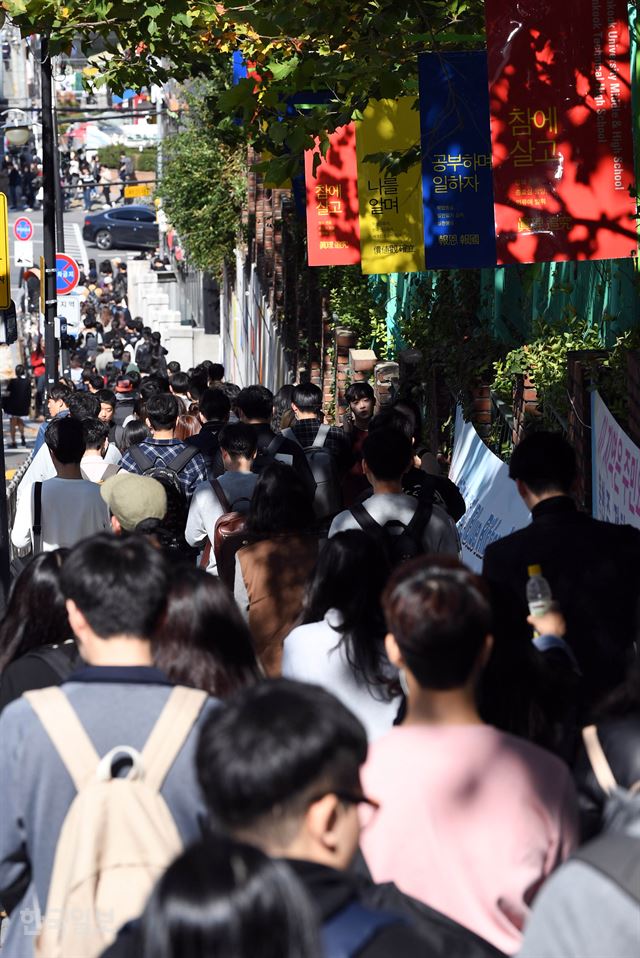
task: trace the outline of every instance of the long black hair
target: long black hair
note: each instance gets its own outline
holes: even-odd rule
[[[156,885],[142,917],[142,941],[141,958],[249,958],[320,958],[317,924],[310,902],[303,887],[289,867],[283,862],[271,859],[258,849],[221,836],[208,838],[186,850],[172,863]]]
[[[306,533],[312,531],[314,524],[313,504],[312,497],[306,486],[292,467],[274,460],[261,473],[256,484],[249,509],[247,521],[247,532],[253,537],[266,538],[282,534]]]
[[[154,661],[174,682],[205,690],[214,697],[225,698],[238,690],[256,682],[261,676],[253,648],[249,629],[229,591],[219,579],[199,569],[188,566],[179,566],[173,573],[165,614],[154,639]]]
[[[52,644],[61,643],[73,637],[66,610],[65,599],[60,586],[60,571],[64,560],[68,554],[69,549],[59,549],[39,554],[33,558],[13,583],[5,615],[0,625],[0,672],[16,659],[33,649]]]
[[[302,620],[302,625],[320,621],[331,608],[340,612],[342,620],[337,628],[349,662],[357,677],[364,681],[379,698],[389,700],[399,691],[390,679],[390,670],[384,646],[386,628],[380,602],[381,593],[389,576],[390,568],[381,546],[362,531],[348,530],[337,534],[329,539],[321,551],[306,599]]]

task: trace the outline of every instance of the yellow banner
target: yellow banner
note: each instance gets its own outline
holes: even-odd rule
[[[0,309],[8,309],[11,304],[10,272],[11,266],[9,255],[8,218],[7,198],[5,194],[0,192]]]
[[[396,100],[371,100],[364,112],[362,121],[356,123],[356,142],[358,165],[358,186],[362,272],[366,274],[423,271],[425,267],[421,165],[419,158],[408,171],[389,176],[382,173],[378,162],[364,162],[365,156],[393,151],[404,151],[420,143],[420,117],[415,97],[403,97]]]
[[[138,184],[140,185],[129,186],[125,186],[124,194],[126,198],[142,197],[151,195],[152,189],[150,185],[146,184]]]

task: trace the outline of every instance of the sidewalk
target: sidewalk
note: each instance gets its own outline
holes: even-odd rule
[[[13,449],[9,448],[10,441],[9,424],[9,416],[3,414],[3,426],[5,457],[5,473],[6,483],[10,482],[18,469],[25,462],[34,446],[35,440],[40,423],[34,420],[25,418],[25,437],[27,445],[26,448],[21,446],[19,433],[16,434],[16,440],[18,444],[18,449]]]

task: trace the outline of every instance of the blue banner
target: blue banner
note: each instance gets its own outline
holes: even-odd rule
[[[484,52],[425,53],[419,56],[419,75],[425,250],[427,268],[472,268],[496,266],[496,259],[487,56]]]

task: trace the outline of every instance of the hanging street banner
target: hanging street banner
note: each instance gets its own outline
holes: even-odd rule
[[[426,53],[419,56],[420,111],[425,255],[427,268],[474,268],[496,266],[496,249],[491,161],[491,142],[486,52],[464,53]]]
[[[318,156],[319,139],[316,143],[316,150],[305,150],[305,171],[308,266],[352,265],[360,262],[360,236],[355,125],[351,123],[334,131],[329,138],[330,144],[326,157],[322,158],[314,174],[314,156]]]
[[[634,181],[630,71],[630,40],[626,0],[543,0],[525,5],[514,0],[485,0],[486,12],[497,247],[499,264],[630,257],[637,254],[635,200],[628,192]]]
[[[10,277],[11,265],[9,253],[9,240],[8,211],[7,198],[5,193],[0,192],[0,309],[8,309],[11,304],[11,286]]]
[[[360,219],[360,239],[362,272],[366,274],[421,271],[425,269],[421,176],[420,164],[416,163],[405,172],[388,175],[380,170],[380,162],[372,156],[395,151],[406,151],[416,146],[420,139],[420,118],[415,97],[402,97],[396,100],[371,100],[365,110],[362,121],[356,122],[356,145],[358,165],[358,188]]]
[[[640,451],[615,420],[598,393],[594,391],[591,396],[592,426],[592,513],[595,518],[619,524],[628,524],[640,529]]]

